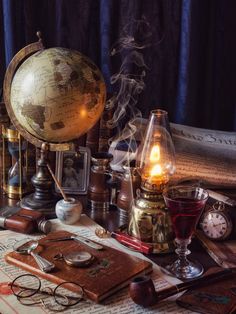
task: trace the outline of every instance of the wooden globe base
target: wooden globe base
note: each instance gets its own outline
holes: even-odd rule
[[[38,171],[31,179],[32,183],[35,188],[35,192],[29,195],[24,197],[20,202],[20,206],[27,209],[33,210],[37,210],[41,212],[48,218],[55,218],[55,203],[59,200],[59,196],[55,195],[54,190],[54,182],[52,177],[47,167],[48,161],[47,154],[48,156],[48,150],[42,146],[40,159],[39,159],[37,164],[38,166]]]
[[[55,206],[59,199],[59,198],[52,195],[50,201],[41,199],[42,200],[36,200],[35,198],[35,194],[33,193],[23,198],[19,203],[19,205],[23,208],[31,210],[36,210],[44,214],[46,218],[50,219],[55,218],[56,218],[55,211]]]

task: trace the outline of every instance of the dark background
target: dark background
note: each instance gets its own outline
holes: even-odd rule
[[[26,45],[37,40],[36,31],[41,29],[47,47],[60,46],[76,49],[90,57],[99,67],[103,73],[109,93],[115,94],[119,91],[119,84],[110,84],[110,78],[120,70],[122,62],[128,58],[129,62],[125,63],[122,69],[123,73],[135,75],[140,79],[140,71],[145,69],[146,74],[143,78],[144,88],[137,94],[133,105],[140,109],[143,116],[147,117],[151,109],[160,108],[168,110],[170,121],[200,127],[236,131],[236,1],[232,0],[58,0],[0,0],[0,86],[2,86],[6,67],[16,52]],[[121,52],[111,57],[112,47],[122,40],[126,41],[131,38],[135,38],[131,43],[138,44],[138,48],[133,46],[126,48],[121,45]],[[136,65],[132,61],[134,51],[142,54],[146,67]],[[148,28],[140,30],[140,25]]]

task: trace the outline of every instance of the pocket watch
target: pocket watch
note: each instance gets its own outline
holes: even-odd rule
[[[233,231],[234,227],[233,217],[230,213],[230,211],[226,208],[224,203],[219,201],[216,201],[210,209],[206,211],[206,212],[202,217],[200,222],[200,226],[205,236],[212,240],[217,240],[219,241],[228,239],[231,235]]]
[[[70,266],[81,267],[85,267],[90,265],[95,259],[95,257],[91,254],[89,252],[83,251],[73,251],[75,252],[68,253],[64,255],[61,253],[55,255],[53,259],[56,260],[64,260],[64,262]]]

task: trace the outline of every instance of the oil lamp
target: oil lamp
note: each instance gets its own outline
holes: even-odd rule
[[[128,229],[128,233],[142,241],[148,242],[153,244],[154,253],[167,253],[173,251],[174,247],[174,235],[168,210],[166,207],[162,194],[164,188],[167,184],[170,177],[175,171],[175,157],[174,146],[171,137],[167,112],[159,109],[151,111],[148,123],[144,137],[139,149],[139,153],[137,159],[137,163],[141,177],[141,187],[132,207],[130,217]]]

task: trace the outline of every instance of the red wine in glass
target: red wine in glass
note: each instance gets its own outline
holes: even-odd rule
[[[199,218],[208,198],[208,194],[207,191],[199,187],[189,186],[172,186],[163,191],[163,195],[171,217],[173,229],[174,233],[175,231],[177,248],[175,252],[178,254],[178,259],[171,264],[166,266],[166,269],[178,278],[183,279],[191,279],[200,276],[203,272],[203,268],[201,264],[196,261],[191,261],[187,259],[187,255],[191,252],[187,248],[191,241],[191,237],[195,228]]]
[[[191,237],[194,230],[200,217],[203,208],[205,204],[205,200],[198,200],[191,198],[178,197],[176,198],[166,200],[167,205],[169,209],[170,214],[174,231],[177,239],[188,239]]]

